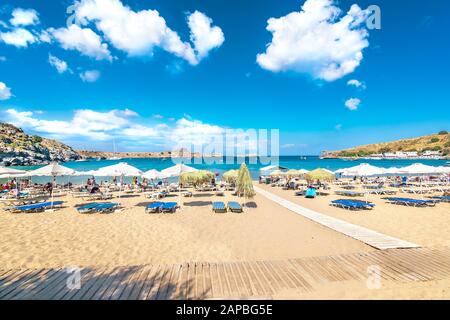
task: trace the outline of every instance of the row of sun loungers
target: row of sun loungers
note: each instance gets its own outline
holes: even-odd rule
[[[39,212],[43,212],[50,209],[61,207],[64,203],[61,201],[56,201],[52,202],[44,202],[26,205],[19,206],[15,206],[5,209],[9,211],[10,211],[14,213],[26,213]]]
[[[225,213],[228,211],[235,213],[241,213],[243,212],[243,208],[242,207],[239,203],[234,201],[231,201],[227,203],[227,207],[224,202],[213,202],[212,205],[212,211],[216,213]]]
[[[120,205],[117,203],[112,203],[106,202],[108,203],[90,203],[76,208],[78,212],[83,214],[92,213],[110,213],[115,211]]]
[[[149,213],[175,213],[178,207],[180,206],[175,202],[156,202],[149,204],[146,208],[146,212]]]
[[[331,201],[331,206],[342,208],[349,210],[370,210],[372,209],[376,206],[370,202],[350,199],[341,199],[337,200]]]
[[[435,206],[436,202],[435,200],[422,200],[406,198],[398,198],[393,197],[389,198],[383,198],[386,200],[390,203],[395,204],[409,206],[420,207],[431,206]]]

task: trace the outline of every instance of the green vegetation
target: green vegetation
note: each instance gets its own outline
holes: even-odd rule
[[[447,131],[443,130],[444,131],[441,131],[437,134],[440,135],[446,135],[449,133]]]
[[[436,137],[433,138],[428,142],[432,143],[436,143],[440,141],[440,139],[438,138],[434,138]]]

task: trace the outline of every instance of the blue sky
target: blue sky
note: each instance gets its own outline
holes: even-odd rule
[[[450,70],[449,2],[445,0],[417,1],[379,1],[283,0],[233,1],[153,0],[149,1],[113,0],[83,0],[75,10],[78,18],[84,18],[77,30],[68,29],[66,11],[74,1],[9,1],[0,4],[0,119],[22,126],[28,132],[59,139],[77,148],[110,150],[114,138],[120,151],[154,151],[169,148],[180,140],[204,141],[206,135],[219,133],[226,128],[245,129],[280,129],[281,154],[317,154],[321,151],[432,133],[450,128],[450,96],[447,77]],[[357,21],[371,4],[381,7],[381,30],[367,30],[366,24]],[[333,27],[356,3],[361,10],[351,11],[356,26],[338,32],[339,39],[331,42],[327,37]],[[320,20],[320,13],[336,12],[340,8],[340,16],[326,21]],[[278,31],[267,30],[269,18],[282,18],[272,22]],[[150,15],[159,17],[154,24],[146,25]],[[108,15],[105,8],[113,8],[117,15]],[[126,23],[118,17],[128,16],[132,17]],[[16,32],[20,29],[26,30],[30,35]],[[127,28],[131,19],[134,26]]]

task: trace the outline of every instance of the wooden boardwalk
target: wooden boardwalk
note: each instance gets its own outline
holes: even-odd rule
[[[360,241],[361,241],[377,249],[385,250],[383,249],[408,248],[417,248],[419,245],[380,233],[354,224],[319,213],[301,206],[267,191],[255,186],[255,191],[256,191],[267,198],[292,211],[304,217],[329,228],[336,231]]]
[[[242,262],[226,263],[193,263],[170,265],[151,265],[128,267],[86,268],[81,270],[80,288],[70,288],[67,284],[73,283],[73,274],[64,269],[17,269],[0,271],[0,299],[46,299],[59,300],[74,299],[78,300],[141,299],[159,300],[164,299],[209,299],[228,298],[269,299],[286,290],[295,290],[300,293],[307,293],[331,284],[350,282],[365,284],[369,275],[368,268],[375,267],[380,271],[379,275],[382,283],[401,283],[437,280],[450,278],[450,248],[439,248],[394,249],[378,251],[277,261]]]

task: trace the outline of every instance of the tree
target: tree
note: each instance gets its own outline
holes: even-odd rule
[[[444,131],[441,131],[437,134],[440,135],[446,135],[449,133],[447,131],[443,130]]]
[[[242,163],[238,173],[237,186],[236,185],[237,192],[240,197],[249,198],[253,198],[256,194],[253,187],[253,182],[249,171],[245,163]]]

